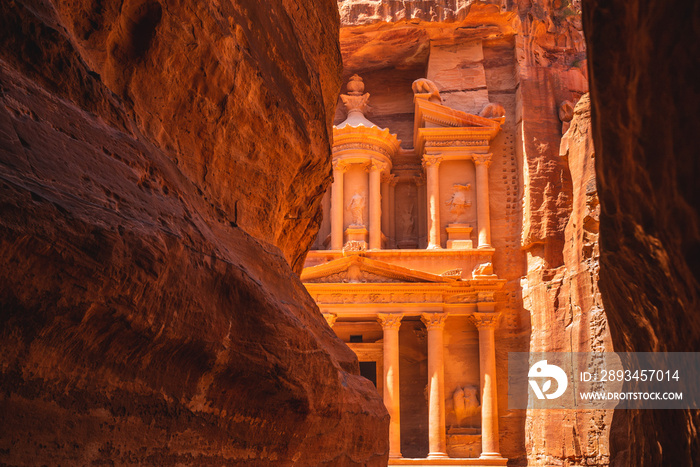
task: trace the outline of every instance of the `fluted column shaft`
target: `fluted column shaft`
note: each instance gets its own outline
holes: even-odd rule
[[[428,245],[427,249],[434,249],[441,248],[440,227],[440,219],[439,212],[440,208],[439,199],[439,165],[442,160],[441,156],[430,156],[426,155],[423,159],[423,164],[426,170],[427,188]]]
[[[428,335],[428,387],[429,433],[429,451],[428,458],[447,458],[446,449],[444,381],[443,333],[447,313],[424,313],[420,316],[426,326]]]
[[[370,208],[369,231],[369,249],[381,249],[381,173],[385,166],[385,164],[375,161],[370,164],[369,181],[369,198]]]
[[[333,178],[331,200],[331,250],[341,250],[343,246],[343,227],[344,197],[343,193],[344,187],[344,173],[346,169],[345,165],[338,162],[333,162]]]
[[[489,203],[488,169],[491,163],[491,154],[474,155],[474,161],[476,168],[477,213],[478,233],[478,248],[484,248],[491,247],[490,212]]]
[[[392,248],[396,248],[396,237],[395,220],[396,216],[395,207],[395,188],[397,181],[397,177],[393,174],[389,176],[389,206],[388,210],[389,220],[388,226],[389,234],[388,232],[390,247]]]
[[[383,330],[383,351],[384,403],[390,415],[390,429],[389,433],[390,449],[389,456],[395,458],[403,457],[400,450],[400,393],[399,389],[400,385],[399,372],[399,328],[403,314],[399,313],[378,313],[378,320],[382,326]]]
[[[481,391],[482,449],[481,457],[492,458],[500,458],[498,416],[498,408],[495,349],[495,330],[498,314],[491,312],[477,313],[471,316],[478,329],[479,335],[480,382]]]

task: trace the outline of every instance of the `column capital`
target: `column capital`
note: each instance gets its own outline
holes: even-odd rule
[[[383,172],[388,167],[388,163],[384,162],[374,159],[373,158],[370,162],[368,167],[370,171],[378,171]]]
[[[498,320],[500,313],[494,312],[476,312],[469,315],[469,319],[474,323],[476,327],[480,329],[485,328],[491,328],[495,329],[498,323]]]
[[[425,313],[421,314],[421,320],[425,325],[428,330],[435,329],[443,329],[445,325],[445,320],[447,316],[447,313],[441,313],[435,312],[433,313]]]
[[[438,167],[441,162],[442,162],[443,158],[442,156],[438,155],[427,155],[427,154],[423,156],[422,162],[422,166],[427,169],[429,167],[433,166]]]
[[[479,165],[483,164],[488,168],[491,164],[492,158],[492,154],[488,153],[490,154],[474,154],[473,157],[473,161],[475,165]]]
[[[324,318],[326,319],[328,325],[332,328],[334,325],[337,319],[337,315],[333,313],[322,313]]]
[[[426,184],[426,178],[424,173],[420,173],[420,174],[414,177],[413,179],[413,183],[417,186],[422,186]]]
[[[377,319],[381,325],[384,330],[390,329],[391,330],[398,330],[400,326],[404,313],[377,313]]]
[[[334,171],[346,172],[348,169],[348,165],[345,161],[339,160],[335,161],[334,160],[332,164],[333,168],[333,172]]]

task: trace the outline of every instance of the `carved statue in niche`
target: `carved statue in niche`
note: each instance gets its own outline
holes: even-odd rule
[[[453,184],[454,190],[451,198],[445,203],[450,206],[450,211],[455,217],[456,222],[464,221],[466,219],[461,219],[472,204],[471,198],[469,195],[471,188],[471,184],[462,185],[460,184]]]
[[[364,227],[364,218],[363,220],[365,205],[365,196],[356,191],[355,193],[351,198],[347,208],[350,212],[352,217],[351,225],[355,227]]]
[[[414,209],[413,203],[403,209],[401,213],[402,224],[404,231],[404,238],[412,238],[415,234]]]
[[[461,426],[469,419],[479,414],[481,408],[478,399],[478,388],[474,386],[466,386],[464,387],[457,387],[453,394],[453,398],[454,410],[459,426]]]

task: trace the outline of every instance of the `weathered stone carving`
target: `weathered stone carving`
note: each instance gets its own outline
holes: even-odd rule
[[[359,192],[355,192],[355,193],[351,198],[347,208],[350,212],[352,217],[351,226],[354,227],[364,227],[364,210],[366,205],[365,196]]]
[[[440,96],[439,91],[436,85],[431,81],[427,79],[421,78],[413,81],[412,88],[414,93],[417,97],[421,97],[426,99],[431,102],[442,104],[442,99]]]
[[[479,265],[473,270],[472,275],[473,277],[484,276],[491,276],[494,274],[493,267],[491,262],[487,262]]]
[[[412,238],[415,234],[414,208],[414,204],[410,204],[402,210],[401,215],[402,224],[404,232],[404,238]]]
[[[369,110],[368,100],[371,94],[367,93],[363,94],[364,88],[363,79],[355,73],[350,79],[347,85],[348,94],[341,94],[341,99],[349,113],[356,110],[364,113]]]
[[[366,242],[362,241],[353,240],[345,243],[343,247],[343,253],[350,252],[356,252],[365,251],[366,249]]]
[[[505,108],[501,105],[496,103],[488,103],[482,110],[478,115],[487,118],[498,118],[506,116]]]
[[[458,421],[458,425],[462,426],[467,419],[479,414],[481,409],[478,398],[478,388],[470,385],[469,386],[457,387],[453,393],[453,399],[454,411]]]
[[[451,206],[450,211],[455,217],[453,221],[458,222],[461,217],[465,214],[467,210],[472,204],[469,194],[471,188],[471,184],[453,184],[454,191],[451,198],[447,201],[447,205]]]

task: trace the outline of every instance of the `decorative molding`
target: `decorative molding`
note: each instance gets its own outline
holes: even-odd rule
[[[443,158],[442,156],[430,155],[424,155],[423,158],[422,162],[422,166],[427,169],[429,167],[434,166],[439,167],[439,164],[442,162]]]
[[[474,146],[488,146],[489,144],[488,140],[444,140],[446,141],[439,140],[435,140],[431,139],[425,141],[424,147],[451,147]]]
[[[474,154],[473,157],[474,164],[478,166],[483,164],[484,165],[488,168],[491,164],[492,160],[492,154]]]
[[[401,313],[377,313],[377,319],[382,326],[383,330],[398,330],[400,326],[402,318],[405,316]]]
[[[421,320],[425,325],[428,330],[439,329],[444,329],[446,317],[449,315],[446,313],[421,313]]]
[[[332,166],[333,166],[333,170],[334,172],[338,171],[342,173],[346,172],[349,168],[347,164],[343,161],[333,161]]]
[[[369,170],[372,171],[377,171],[384,172],[388,165],[387,163],[379,161],[375,159],[371,159],[369,166]]]
[[[476,312],[469,316],[470,320],[474,323],[477,328],[494,328],[497,326],[500,313],[492,312],[488,312],[482,313]]]

